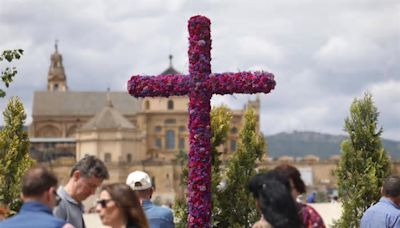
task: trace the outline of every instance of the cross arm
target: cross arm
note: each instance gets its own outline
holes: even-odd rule
[[[128,82],[128,90],[131,95],[135,97],[166,97],[173,96],[184,95],[188,94],[191,89],[192,83],[190,77],[182,75],[170,75],[148,76],[142,76],[134,75]]]
[[[274,75],[272,73],[262,72],[245,72],[231,73],[211,74],[208,78],[208,83],[210,91],[215,94],[219,94],[246,93],[267,93],[271,91],[275,87],[276,83],[274,79]]]

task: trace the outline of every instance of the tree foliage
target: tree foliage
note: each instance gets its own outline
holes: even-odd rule
[[[21,49],[17,49],[13,50],[5,50],[1,53],[0,58],[0,62],[6,60],[7,62],[11,62],[15,59],[20,59],[20,58],[23,54],[23,50]],[[16,67],[8,67],[8,66],[3,70],[1,72],[1,79],[3,82],[6,88],[8,88],[13,79],[17,73]],[[5,97],[6,93],[3,89],[0,89],[0,97]]]
[[[373,103],[372,95],[366,93],[363,99],[355,99],[350,108],[350,116],[345,119],[345,124],[344,129],[348,134],[348,138],[343,141],[341,145],[341,158],[336,173],[338,184],[339,197],[343,203],[343,210],[342,217],[337,221],[336,226],[341,227],[359,227],[359,222],[365,210],[380,199],[380,189],[383,183],[384,178],[389,175],[390,169],[390,163],[385,151],[381,143],[380,137],[383,131],[382,127],[378,128],[378,119],[379,113]]]
[[[176,219],[177,217],[177,223],[175,224],[177,228],[184,228],[188,227],[188,221],[187,223],[188,213],[188,206],[186,197],[181,198],[175,197],[174,210],[174,215]],[[180,150],[175,156],[175,161],[181,166],[182,172],[180,178],[180,186],[185,189],[186,189],[188,182],[188,155],[186,151]],[[185,195],[186,195],[186,191],[184,190],[185,191]]]
[[[212,223],[213,227],[217,227],[220,222],[221,208],[220,198],[220,194],[217,193],[221,191],[221,181],[222,177],[221,168],[222,163],[221,160],[221,152],[219,152],[217,148],[221,145],[225,144],[230,126],[232,115],[226,107],[222,106],[223,107],[215,108],[211,113],[211,121],[212,137],[211,141],[212,145],[212,191]]]
[[[232,156],[226,165],[222,164],[220,153],[217,148],[226,142],[232,116],[226,107],[219,107],[212,110],[211,114],[212,144],[212,200],[213,205],[212,212],[212,227],[251,227],[251,224],[258,220],[260,215],[257,212],[254,199],[248,192],[246,187],[250,179],[256,172],[256,160],[261,161],[264,152],[265,144],[263,136],[256,131],[257,123],[255,114],[252,109],[248,109],[244,116],[244,126],[240,133],[240,138],[237,151]],[[176,225],[179,228],[187,227],[187,221],[188,211],[186,199],[178,199],[175,203],[175,215],[179,221]],[[178,161],[187,167],[187,159],[181,152],[177,154]],[[183,170],[182,184],[187,185],[187,168]]]
[[[229,125],[232,115],[226,107],[222,106],[221,107],[213,108],[211,112],[211,128],[212,134],[211,143],[212,147],[211,151],[212,173],[212,192],[217,191],[217,187],[221,180],[220,173],[221,160],[220,159],[220,153],[217,149],[217,147],[225,143],[227,135],[229,129]],[[174,206],[175,216],[179,221],[176,225],[177,228],[182,228],[188,226],[187,220],[188,214],[188,207],[186,198],[182,199],[177,199]],[[181,183],[186,187],[188,182],[187,181],[188,174],[187,163],[188,158],[187,154],[183,151],[179,151],[176,157],[177,160],[183,168],[182,172]],[[215,194],[212,195],[213,205],[213,214],[218,211],[218,199],[216,199]]]
[[[244,125],[240,132],[240,140],[238,145],[238,149],[229,161],[227,165],[226,173],[225,177],[226,181],[226,187],[222,190],[215,192],[219,205],[220,212],[214,216],[218,227],[251,227],[252,224],[259,219],[259,215],[256,209],[255,202],[251,194],[248,192],[247,187],[250,178],[256,174],[256,162],[262,160],[265,144],[263,136],[256,131],[257,123],[255,114],[252,109],[248,109],[245,114],[244,119]]]
[[[4,119],[4,126],[0,133],[0,201],[12,211],[10,212],[15,212],[19,210],[20,203],[21,183],[21,178],[26,171],[34,164],[34,160],[29,155],[29,140],[26,132],[23,126],[26,116],[23,105],[18,98],[14,97],[10,99],[10,100],[6,108],[3,113]]]

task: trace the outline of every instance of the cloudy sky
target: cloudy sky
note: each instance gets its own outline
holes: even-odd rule
[[[27,122],[31,122],[32,97],[34,90],[46,90],[48,68],[55,39],[59,39],[59,50],[63,56],[69,89],[77,91],[105,91],[108,86],[113,90],[124,90],[131,74],[158,74],[168,67],[168,54],[174,54],[173,66],[180,72],[188,73],[187,47],[187,21],[192,15],[203,14],[212,20],[212,71],[217,72],[255,70],[264,70],[276,74],[277,88],[269,94],[260,96],[262,103],[261,123],[262,131],[267,135],[284,131],[307,130],[338,134],[344,134],[343,125],[351,103],[355,97],[361,98],[366,91],[371,92],[380,113],[379,123],[384,127],[383,137],[400,141],[400,2],[396,0],[278,0],[249,0],[245,1],[227,0],[204,0],[200,1],[170,0],[137,0],[133,1],[111,0],[75,0],[61,1],[39,0],[0,0],[0,50],[19,48],[26,50],[23,58],[11,65],[17,67],[19,72],[15,81],[7,91],[8,95],[21,97],[29,117]],[[226,103],[232,108],[242,108],[246,101],[256,97],[247,95],[213,96],[212,104]],[[4,109],[8,99],[0,99],[0,108]]]

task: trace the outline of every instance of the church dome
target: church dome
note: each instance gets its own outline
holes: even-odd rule
[[[107,94],[107,103],[105,107],[91,119],[85,124],[82,126],[81,130],[90,130],[99,129],[103,130],[112,129],[133,129],[135,128],[132,123],[123,116],[118,110],[113,107],[109,94]]]
[[[170,60],[169,66],[166,70],[161,73],[161,75],[176,74],[181,74],[181,73],[174,69],[172,63],[173,55],[169,55],[169,62]]]

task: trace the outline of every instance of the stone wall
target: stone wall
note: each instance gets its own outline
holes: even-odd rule
[[[163,204],[170,204],[174,202],[175,197],[183,197],[187,186],[182,186],[180,183],[182,172],[182,166],[171,161],[167,161],[155,158],[130,164],[121,162],[116,162],[106,163],[107,168],[109,169],[110,177],[105,183],[121,182],[125,183],[128,174],[136,170],[141,170],[147,172],[153,179],[156,190],[153,196],[153,200]],[[311,170],[312,181],[312,185],[307,186],[309,191],[317,190],[318,191],[328,191],[336,188],[336,178],[334,174],[338,161],[327,160],[319,161],[303,161],[283,162],[285,161],[268,161],[258,164],[258,169],[270,170],[278,165],[287,163],[293,165],[299,169]],[[76,161],[72,158],[61,158],[50,163],[46,162],[44,164],[50,167],[56,174],[59,178],[60,184],[65,185],[68,180],[71,168]],[[392,164],[393,173],[398,174],[400,173],[400,161],[394,161]]]

